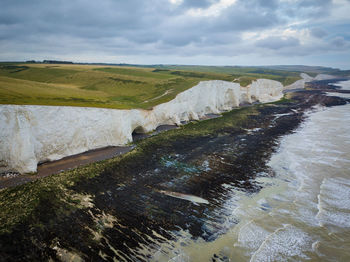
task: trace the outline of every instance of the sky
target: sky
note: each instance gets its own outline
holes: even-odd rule
[[[329,66],[344,69],[350,69],[350,0],[132,0],[100,0],[96,1],[76,0],[0,0],[0,61],[15,61],[52,59],[79,62],[91,62],[149,64],[245,65],[310,65]]]

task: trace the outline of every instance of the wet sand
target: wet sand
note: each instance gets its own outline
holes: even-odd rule
[[[37,169],[37,173],[32,175],[28,174],[27,175],[13,174],[8,177],[0,177],[0,189],[11,187],[19,185],[45,177],[50,175],[57,174],[66,170],[76,168],[80,166],[89,164],[98,161],[109,159],[119,155],[124,154],[130,151],[134,146],[119,146],[117,147],[109,147],[92,150],[79,154],[66,157],[59,160],[46,162],[39,164]]]

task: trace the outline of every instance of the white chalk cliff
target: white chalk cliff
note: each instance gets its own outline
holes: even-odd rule
[[[305,83],[314,80],[314,78],[304,73],[301,73],[300,75],[301,79],[299,80],[298,80],[290,85],[286,86],[285,89],[303,89],[305,87]]]
[[[301,73],[300,75],[301,79],[299,80],[298,80],[292,84],[285,87],[283,88],[287,90],[292,89],[301,89],[305,88],[305,83],[310,82],[314,80],[318,81],[319,80],[324,80],[331,79],[335,78],[335,76],[324,74],[319,74],[314,77],[312,77],[308,75],[305,73]]]
[[[181,121],[196,120],[208,113],[219,113],[225,110],[229,110],[244,103],[276,101],[282,97],[283,86],[280,82],[264,79],[259,79],[247,87],[242,87],[238,84],[224,81],[205,81],[179,94],[172,101],[156,106],[151,110],[124,110],[93,108],[54,106],[17,105],[0,105],[0,172],[14,171],[24,173],[35,172],[39,162],[56,160],[71,155],[102,147],[124,145],[132,140],[132,133],[135,129],[141,132],[148,132],[154,130],[157,126],[165,124],[175,124],[180,125]]]

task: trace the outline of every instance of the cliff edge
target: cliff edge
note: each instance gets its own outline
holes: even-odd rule
[[[58,106],[14,105],[0,105],[0,172],[7,172],[12,171],[22,173],[35,172],[39,162],[56,160],[71,155],[102,147],[124,145],[132,141],[132,134],[135,130],[139,132],[148,132],[154,130],[158,125],[171,124],[181,125],[181,121],[197,120],[207,114],[218,113],[249,103],[258,102],[272,102],[282,98],[283,85],[279,82],[265,79],[259,79],[247,87],[242,87],[237,83],[215,80],[201,82],[197,85],[177,95],[172,101],[156,106],[151,110],[142,110],[138,109],[126,110]]]

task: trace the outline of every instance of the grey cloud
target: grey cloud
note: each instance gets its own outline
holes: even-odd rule
[[[175,56],[198,56],[202,55],[223,56],[234,56],[238,54],[250,54],[263,49],[271,54],[285,56],[287,52],[298,55],[310,52],[327,51],[336,48],[343,51],[348,45],[340,33],[337,39],[327,27],[328,35],[321,25],[307,25],[312,35],[320,39],[319,47],[314,49],[302,46],[297,38],[268,37],[260,41],[247,43],[242,41],[241,36],[245,33],[262,31],[269,29],[286,27],[289,20],[297,21],[316,17],[321,15],[328,16],[332,1],[324,0],[316,0],[296,1],[287,5],[285,1],[271,0],[262,1],[256,0],[239,0],[233,5],[221,11],[220,15],[206,17],[202,16],[198,17],[188,15],[189,10],[195,8],[205,9],[220,0],[184,0],[180,5],[174,5],[166,0],[130,0],[126,1],[106,0],[95,1],[73,0],[30,0],[2,0],[0,12],[0,51],[0,60],[5,57],[3,49],[9,54],[18,56],[32,54],[32,58],[50,53],[54,56],[75,56],[87,57],[102,53],[106,56],[140,56],[147,55],[157,57],[170,53]]]
[[[328,35],[328,33],[324,30],[321,28],[312,28],[310,31],[312,35],[318,38],[322,38]]]
[[[285,38],[277,37],[267,37],[267,38],[260,40],[256,42],[256,46],[265,48],[270,49],[278,50],[279,49],[287,47],[296,47],[300,45],[299,39],[292,37]]]
[[[332,3],[332,0],[300,0],[298,1],[299,5],[299,6],[306,7],[321,7]]]
[[[201,1],[195,0],[184,0],[182,3],[182,7],[193,8],[206,8],[210,6],[212,4],[216,2],[218,2],[218,0],[199,0]]]
[[[281,24],[282,20],[279,19],[274,12],[262,12],[260,8],[256,6],[254,8],[247,3],[236,6],[233,6],[225,11],[220,17],[215,20],[212,27],[218,30],[241,31],[259,29],[268,28],[274,25]]]
[[[279,1],[277,0],[266,0],[262,1],[252,0],[246,0],[241,2],[243,3],[243,2],[245,3],[252,8],[261,8],[276,9],[279,5]]]
[[[285,16],[288,16],[294,18],[316,18],[329,16],[332,5],[332,0],[298,0],[294,2],[296,3],[291,4],[290,2],[283,2],[281,5],[281,10]]]
[[[14,8],[14,2],[7,1],[7,6],[0,11],[0,17],[3,17],[3,24],[14,24],[19,25],[14,34],[22,35],[31,33],[43,35],[62,33],[81,38],[127,36],[136,41],[144,42],[141,37],[134,35],[140,32],[144,35],[154,35],[146,39],[153,39],[164,36],[163,41],[168,42],[167,39],[171,39],[169,29],[177,34],[187,33],[188,37],[194,36],[186,42],[196,41],[198,34],[207,34],[213,31],[239,31],[270,26],[278,21],[277,17],[273,14],[262,14],[258,8],[253,9],[243,1],[235,6],[224,11],[221,16],[212,19],[208,18],[201,18],[195,19],[184,16],[186,9],[172,10],[170,4],[166,4],[162,1],[142,1],[138,0],[120,1],[114,1],[108,0],[96,2],[76,1],[60,1],[56,2],[50,1],[23,1]],[[184,1],[183,5],[188,7],[199,6],[203,7],[213,2],[213,1]],[[180,15],[183,19],[182,23],[177,23]],[[4,14],[9,14],[7,19]],[[168,25],[166,29],[163,24]],[[194,3],[201,2],[201,5]]]
[[[342,37],[337,37],[331,41],[331,44],[335,46],[333,47],[339,48],[343,48],[347,46],[349,46],[349,42],[345,41],[346,40]]]

